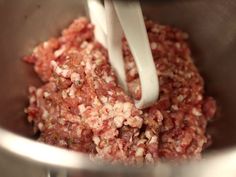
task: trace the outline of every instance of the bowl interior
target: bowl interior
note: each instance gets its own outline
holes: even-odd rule
[[[236,24],[234,20],[236,17],[236,1],[230,0],[223,1],[219,0],[212,1],[210,0],[180,0],[176,1],[159,2],[148,4],[143,2],[143,11],[146,16],[158,22],[178,27],[190,34],[190,43],[195,61],[201,73],[205,80],[205,85],[208,95],[214,96],[217,100],[219,108],[216,120],[209,125],[209,131],[213,137],[213,144],[210,149],[220,149],[236,145],[236,136],[235,132],[236,126],[236,120],[234,117],[236,110],[234,107],[236,104],[236,72],[235,68],[236,64]],[[30,126],[25,119],[24,108],[27,104],[27,89],[28,85],[39,85],[40,83],[31,66],[21,61],[21,57],[31,52],[35,45],[51,36],[55,36],[59,35],[60,30],[67,26],[76,17],[86,15],[83,1],[75,0],[49,0],[45,1],[27,0],[15,1],[0,1],[0,21],[1,25],[0,32],[0,52],[1,56],[0,61],[2,67],[0,71],[0,81],[1,85],[0,90],[0,126],[16,133],[31,138],[35,137]]]

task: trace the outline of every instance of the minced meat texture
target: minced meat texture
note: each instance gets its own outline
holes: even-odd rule
[[[26,110],[29,122],[33,123],[35,132],[40,131],[39,141],[49,144],[89,154],[94,157],[103,159],[113,162],[121,162],[127,164],[154,163],[163,159],[167,160],[199,158],[204,146],[208,143],[209,137],[206,133],[207,122],[215,115],[216,105],[214,98],[204,96],[204,82],[193,62],[187,41],[188,35],[178,29],[160,25],[146,19],[146,26],[160,84],[160,95],[158,101],[150,107],[142,110],[136,108],[132,98],[125,93],[118,85],[116,76],[110,66],[106,49],[94,39],[94,27],[85,17],[74,20],[68,28],[62,31],[62,35],[57,38],[52,38],[36,47],[31,55],[24,57],[24,60],[34,64],[34,68],[44,83],[38,88],[29,86],[29,106]],[[123,42],[123,52],[128,83],[131,94],[137,99],[141,97],[140,84],[136,67],[127,43],[124,37]]]

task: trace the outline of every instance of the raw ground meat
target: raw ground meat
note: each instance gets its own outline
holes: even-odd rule
[[[44,83],[41,87],[37,88],[33,86],[29,86],[29,107],[25,110],[28,115],[29,122],[33,123],[35,132],[40,131],[39,141],[49,144],[81,152],[88,153],[94,157],[103,159],[113,162],[121,162],[127,164],[154,163],[164,159],[170,160],[181,159],[199,158],[204,147],[208,141],[206,130],[207,122],[215,115],[216,105],[214,98],[204,96],[204,82],[193,62],[187,41],[188,35],[178,29],[172,27],[160,25],[146,19],[146,25],[152,51],[160,82],[160,96],[158,101],[149,108],[142,110],[136,108],[131,98],[118,86],[116,77],[110,66],[106,49],[94,39],[93,31],[95,27],[85,18],[78,18],[68,28],[62,31],[62,35],[57,38],[52,38],[36,47],[31,55],[23,58],[27,61],[34,64],[34,68]],[[141,94],[137,70],[126,40],[123,38],[123,50],[129,87],[133,97],[140,98]]]

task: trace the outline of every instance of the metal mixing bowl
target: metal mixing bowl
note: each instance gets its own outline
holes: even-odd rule
[[[203,161],[177,166],[173,166],[170,164],[161,164],[155,167],[131,168],[132,167],[112,166],[100,163],[100,165],[90,162],[86,155],[68,151],[42,144],[34,141],[34,135],[30,126],[25,119],[24,108],[27,104],[27,86],[31,84],[37,85],[41,84],[33,71],[32,67],[22,62],[21,57],[31,52],[33,46],[51,36],[58,35],[60,30],[65,27],[75,18],[86,14],[85,7],[82,0],[46,0],[48,1],[24,0],[19,1],[13,0],[0,0],[0,61],[1,65],[0,76],[0,152],[0,176],[5,177],[12,177],[16,176],[21,177],[57,176],[75,173],[77,177],[98,176],[160,176],[164,177],[175,176],[187,176],[191,171],[191,176],[204,176],[230,175],[232,171],[236,177],[236,171],[233,171],[236,160],[236,121],[235,117],[236,113],[236,68],[236,1],[232,0],[177,0],[157,2],[151,4],[143,3],[143,10],[145,15],[150,18],[163,24],[168,24],[173,25],[182,29],[190,34],[190,43],[195,61],[206,82],[206,89],[208,94],[214,96],[217,100],[219,111],[216,120],[210,124],[209,131],[213,137],[213,144],[205,153]]]

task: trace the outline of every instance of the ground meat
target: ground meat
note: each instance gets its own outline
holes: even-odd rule
[[[63,31],[60,37],[51,39],[37,46],[31,55],[23,58],[33,64],[36,71],[45,84],[38,88],[29,86],[29,106],[26,110],[29,121],[33,123],[35,132],[40,131],[39,141],[49,144],[90,154],[95,157],[115,162],[121,162],[128,164],[153,163],[163,159],[180,159],[199,158],[204,146],[208,140],[206,133],[207,121],[214,116],[216,109],[215,99],[204,96],[204,82],[193,62],[187,41],[188,35],[178,29],[167,26],[162,26],[146,19],[147,30],[160,84],[160,96],[158,101],[150,107],[142,110],[137,109],[134,104],[133,99],[129,96],[118,86],[116,77],[110,66],[106,49],[94,39],[93,33],[94,27],[86,18],[78,18],[68,28]],[[132,95],[137,99],[141,97],[140,82],[135,64],[125,38],[123,38],[123,51],[128,84]]]

